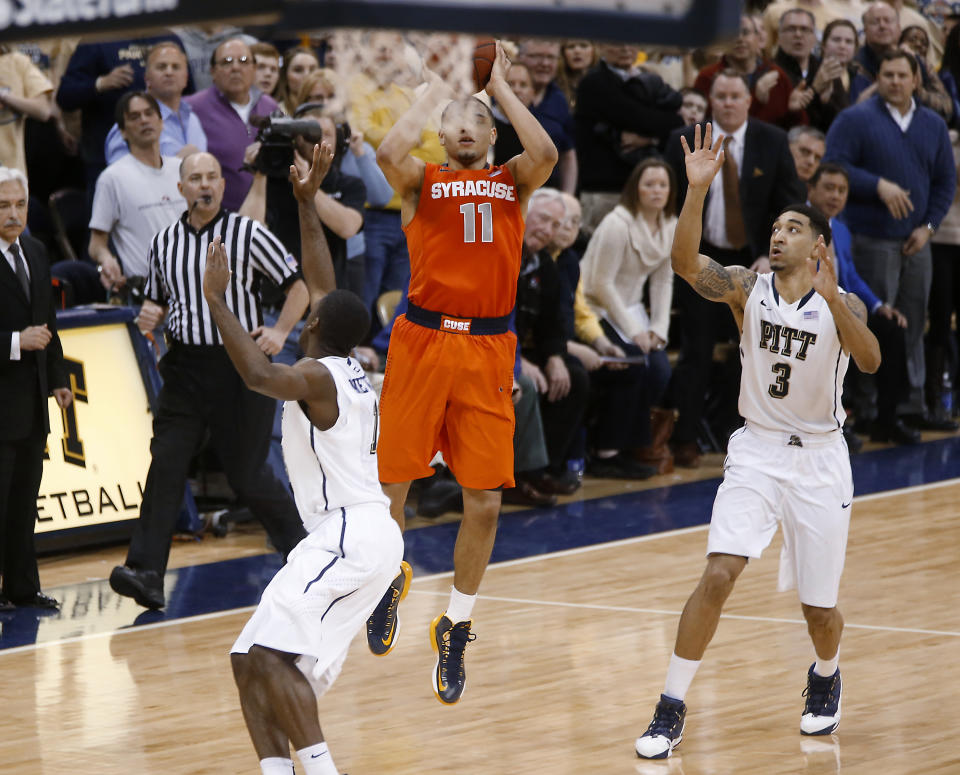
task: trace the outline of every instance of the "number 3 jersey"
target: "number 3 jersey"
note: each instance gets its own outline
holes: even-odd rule
[[[739,412],[750,423],[770,430],[813,434],[830,432],[842,426],[845,416],[841,403],[842,386],[849,359],[842,349],[832,313],[823,297],[814,290],[792,304],[786,303],[777,292],[773,273],[760,274],[746,303],[740,347],[742,367]]]
[[[411,277],[408,296],[411,303],[425,309],[463,318],[508,316],[514,306],[521,259],[524,224],[516,183],[505,164],[477,170],[455,170],[445,165],[427,164],[416,214],[405,229],[409,249]]]
[[[339,415],[335,425],[322,432],[312,424],[300,402],[288,401],[284,404],[282,422],[282,447],[284,460],[299,513],[307,531],[312,533],[330,513],[361,504],[389,504],[379,482],[377,456],[376,452],[379,428],[377,395],[356,358],[325,357],[318,360],[330,371],[336,385]]]

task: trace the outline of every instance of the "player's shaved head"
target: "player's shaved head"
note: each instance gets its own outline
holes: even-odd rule
[[[355,293],[341,289],[336,289],[319,300],[313,306],[302,331],[300,345],[302,350],[308,355],[324,350],[345,357],[362,341],[370,327],[370,314],[363,302]]]
[[[489,121],[490,125],[493,125],[494,119],[491,108],[481,100],[473,96],[470,96],[451,101],[444,109],[441,115],[441,125],[451,111],[466,111],[472,109],[480,111],[486,116]]]

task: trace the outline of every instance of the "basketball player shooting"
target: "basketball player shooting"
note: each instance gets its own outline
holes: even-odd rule
[[[513,487],[513,448],[514,412],[511,399],[517,338],[507,328],[515,302],[527,202],[531,193],[546,181],[559,157],[552,140],[506,84],[507,59],[499,43],[486,89],[515,127],[525,151],[501,166],[488,166],[486,154],[497,137],[490,107],[474,97],[456,98],[440,77],[426,69],[427,89],[386,135],[377,150],[377,160],[389,183],[402,196],[401,215],[410,251],[409,310],[396,321],[392,334],[381,398],[380,476],[395,520],[404,527],[403,506],[412,480],[431,475],[430,461],[439,450],[463,489],[464,513],[454,551],[454,582],[448,607],[431,625],[430,638],[437,655],[432,687],[441,703],[457,703],[465,686],[464,648],[474,637],[470,630],[474,601],[493,547],[503,487]],[[368,622],[368,645],[375,654],[384,655],[395,646],[398,630],[397,606],[411,580],[406,563]],[[411,155],[431,114],[446,102],[438,135],[448,158],[443,165],[427,164]]]
[[[707,646],[716,631],[722,607],[749,558],[758,558],[782,523],[783,533],[779,589],[796,588],[817,659],[807,672],[806,701],[800,724],[803,735],[829,735],[840,721],[841,682],[837,656],[844,621],[836,606],[845,553],[853,492],[849,455],[841,431],[845,415],[839,399],[850,354],[862,371],[873,373],[880,365],[879,344],[866,325],[867,312],[861,299],[838,288],[835,267],[825,248],[831,236],[826,216],[803,203],[786,208],[773,224],[769,254],[772,273],[758,274],[740,266],[722,266],[699,252],[704,204],[709,186],[723,165],[722,137],[712,144],[712,127],[708,124],[701,144],[701,126],[696,127],[693,151],[683,141],[689,189],[680,215],[672,252],[673,269],[704,298],[729,305],[740,329],[742,373],[738,410],[747,422],[730,436],[724,476],[715,500],[709,529],[706,570],[683,610],[665,684],[651,724],[634,745],[641,758],[667,758],[682,738],[686,708],[684,699]]]
[[[287,564],[274,576],[230,653],[245,721],[265,775],[289,775],[294,771],[289,749],[292,743],[306,775],[338,775],[319,725],[317,700],[337,678],[349,645],[389,585],[403,556],[403,540],[379,483],[376,457],[378,422],[377,398],[358,362],[349,355],[369,329],[369,315],[362,301],[350,292],[334,290],[334,269],[313,199],[333,160],[333,151],[327,143],[314,147],[312,166],[302,180],[291,166],[291,181],[298,202],[303,254],[302,269],[310,297],[310,311],[299,341],[306,357],[293,366],[271,363],[227,306],[224,296],[231,270],[224,248],[216,237],[207,254],[203,291],[231,359],[250,390],[285,401],[282,424],[282,451],[298,509],[308,534],[289,554]]]

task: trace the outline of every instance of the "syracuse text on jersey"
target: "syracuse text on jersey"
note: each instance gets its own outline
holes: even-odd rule
[[[431,199],[483,196],[510,201],[515,201],[516,197],[514,186],[504,183],[485,179],[475,180],[468,179],[448,182],[434,182],[431,186]]]

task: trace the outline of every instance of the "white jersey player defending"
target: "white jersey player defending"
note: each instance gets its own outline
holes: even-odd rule
[[[271,363],[229,310],[223,298],[231,268],[217,237],[207,254],[203,290],[230,357],[249,388],[284,401],[282,449],[298,509],[308,533],[265,589],[258,607],[233,646],[231,658],[244,717],[264,775],[292,774],[291,743],[307,775],[338,775],[318,722],[317,699],[337,677],[350,643],[392,582],[403,557],[403,539],[379,483],[377,459],[378,409],[376,396],[357,361],[348,355],[369,329],[369,316],[361,300],[349,292],[334,290],[334,271],[313,200],[333,157],[329,146],[315,147],[311,169],[302,180],[291,167],[291,180],[299,206],[304,278],[310,294],[310,312],[299,342],[307,357],[292,366]]]
[[[874,372],[880,364],[879,344],[866,325],[867,310],[859,298],[838,288],[835,269],[824,244],[831,237],[828,221],[818,210],[803,204],[787,207],[773,224],[769,254],[772,273],[760,275],[740,266],[722,266],[698,252],[705,195],[723,162],[722,137],[713,144],[709,124],[702,143],[698,125],[692,153],[684,140],[688,192],[678,223],[672,253],[673,268],[704,298],[729,304],[741,331],[742,376],[739,409],[747,424],[730,437],[723,481],[716,496],[710,525],[705,572],[683,610],[663,692],[648,730],[635,742],[637,754],[644,758],[666,758],[682,738],[686,708],[683,699],[717,626],[723,605],[749,558],[759,557],[781,523],[783,528],[780,588],[796,587],[817,657],[807,674],[806,704],[801,720],[802,735],[830,735],[839,723],[841,685],[837,654],[844,620],[835,605],[845,552],[853,489],[849,459],[841,428],[844,416],[839,397],[849,354],[863,371]]]

